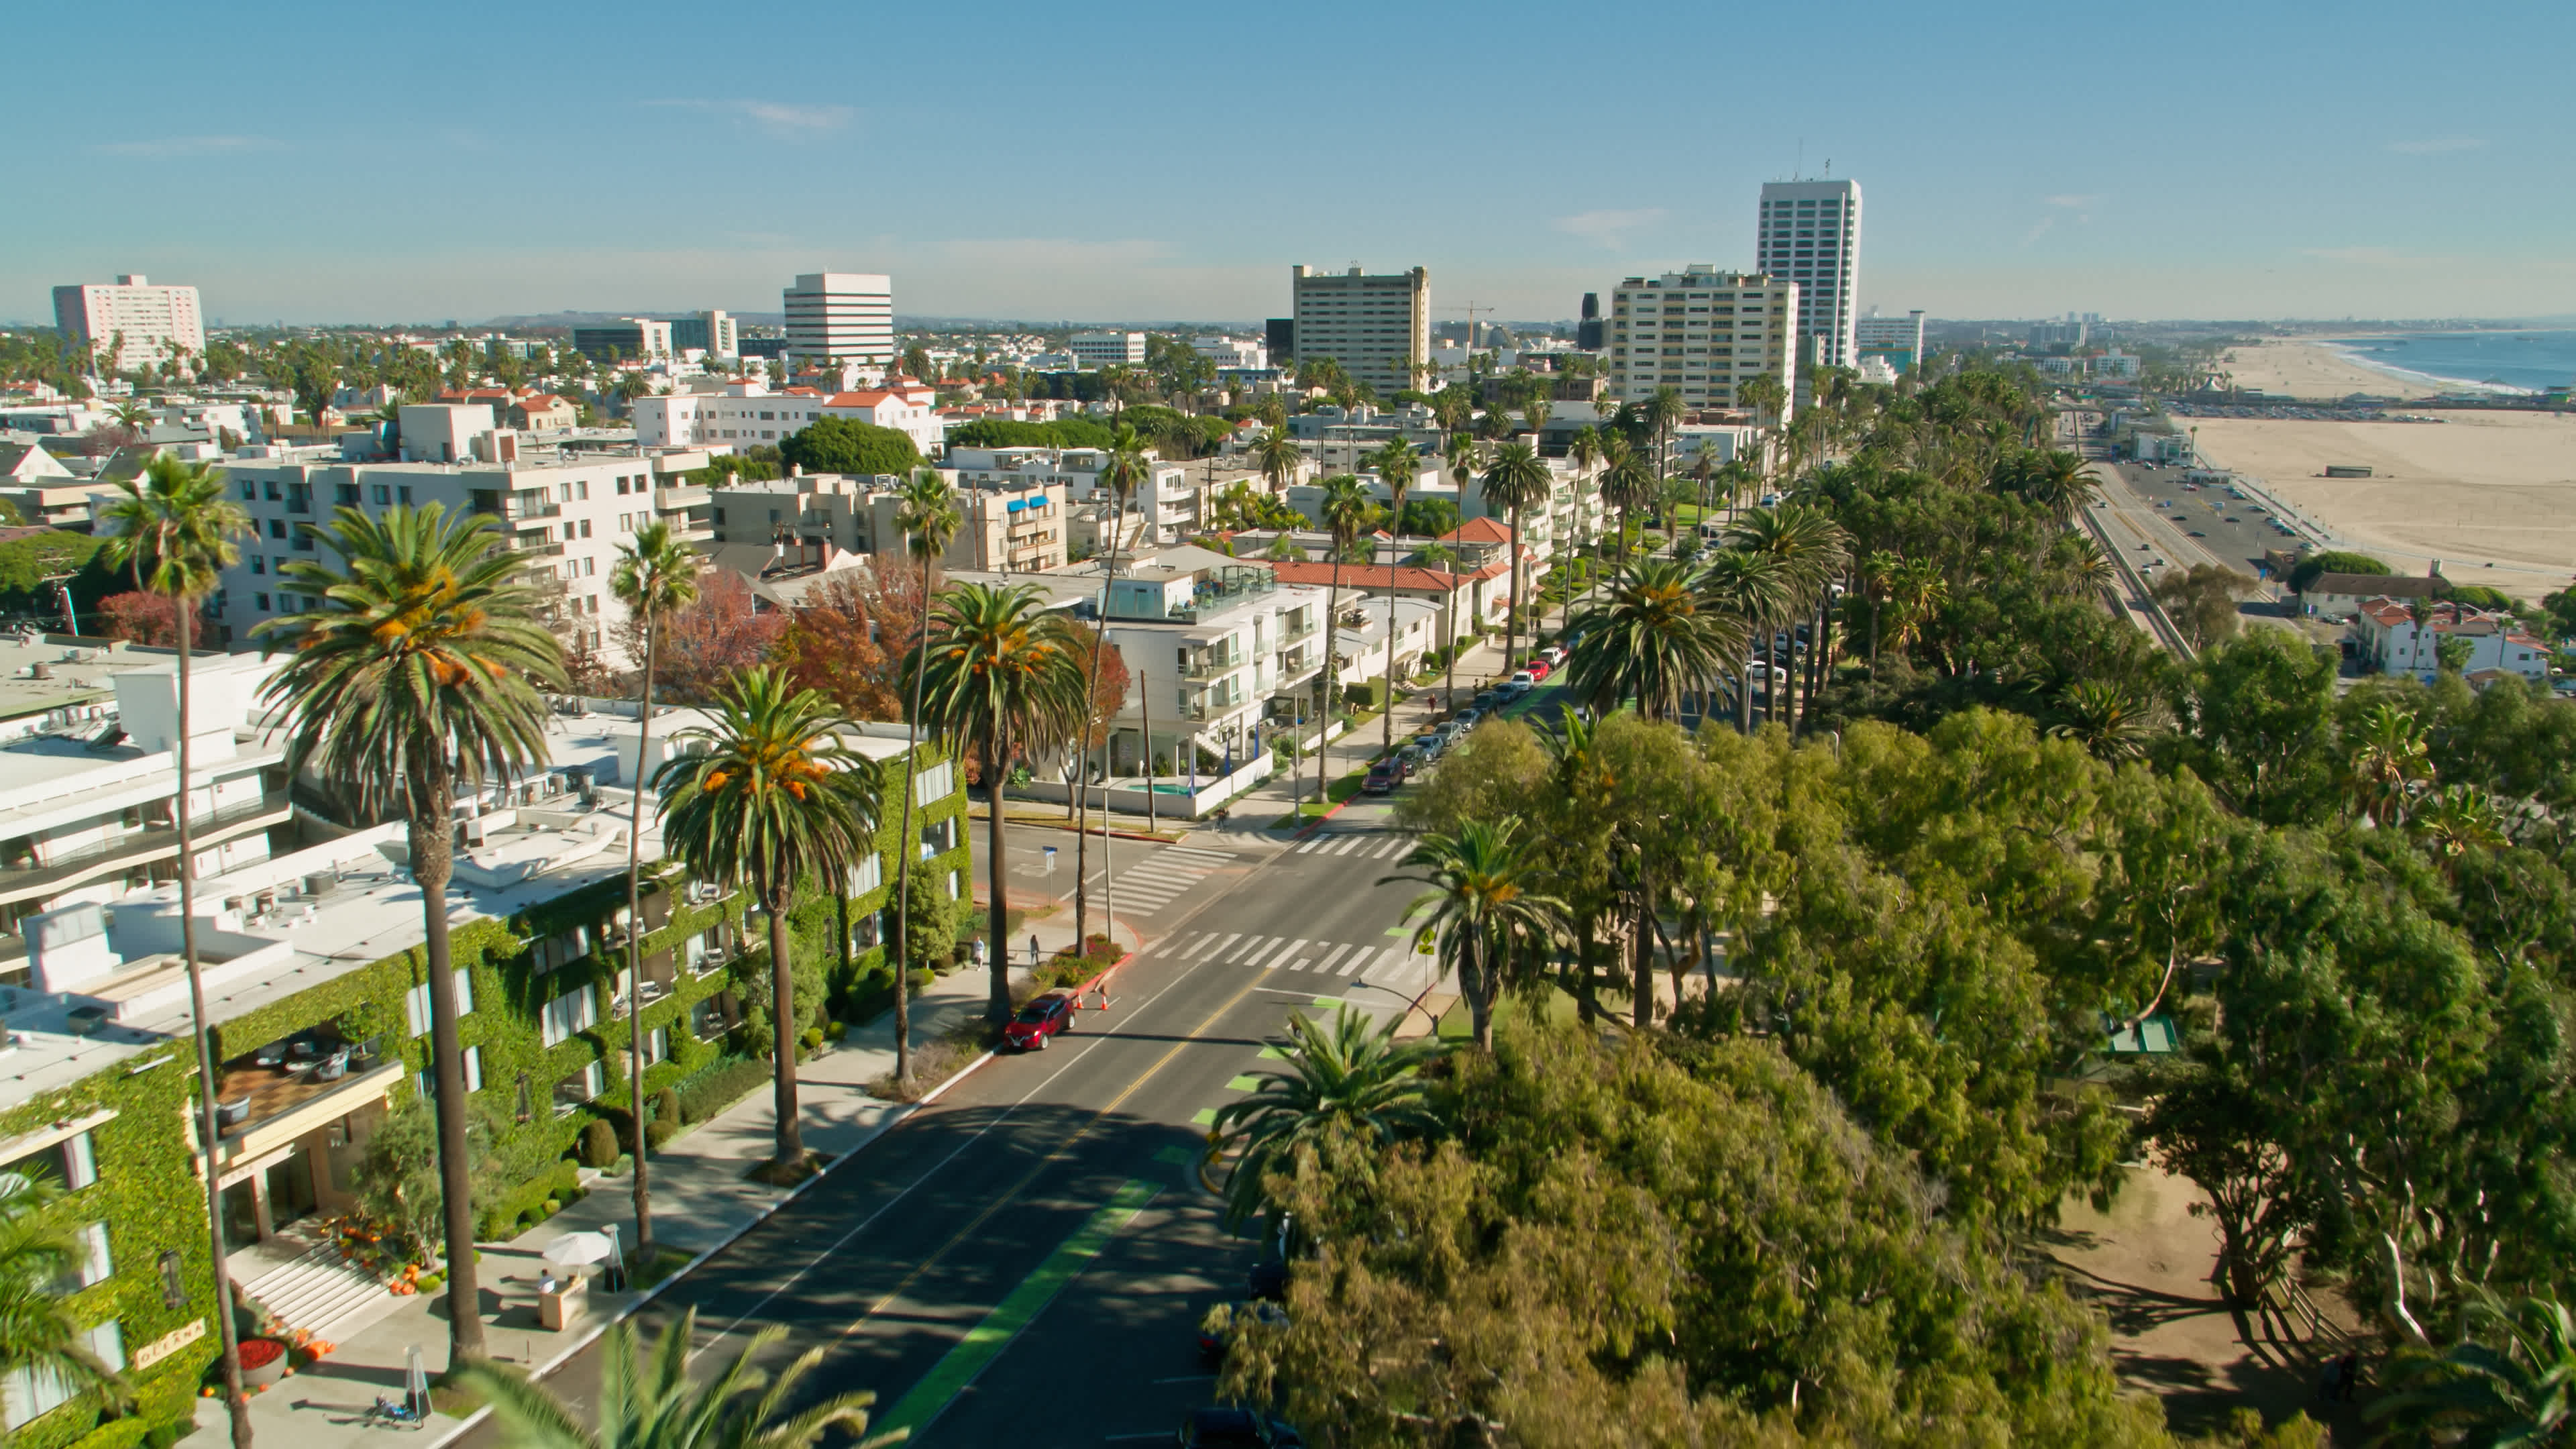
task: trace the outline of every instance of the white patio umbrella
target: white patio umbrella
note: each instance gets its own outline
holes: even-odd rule
[[[615,1253],[614,1243],[605,1235],[595,1231],[573,1231],[565,1234],[551,1242],[543,1249],[542,1256],[547,1262],[560,1266],[580,1266],[609,1260]]]

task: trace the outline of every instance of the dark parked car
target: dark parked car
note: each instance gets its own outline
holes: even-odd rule
[[[1050,1037],[1070,1029],[1076,1013],[1076,1002],[1071,992],[1055,990],[1036,997],[1020,1008],[1005,1028],[1005,1043],[1022,1050],[1044,1049]]]
[[[1305,1442],[1295,1429],[1270,1416],[1249,1409],[1212,1407],[1195,1410],[1182,1422],[1175,1441],[1187,1449],[1301,1449]]]
[[[1373,764],[1362,784],[1363,793],[1378,795],[1389,794],[1406,779],[1407,769],[1401,758],[1388,758]]]

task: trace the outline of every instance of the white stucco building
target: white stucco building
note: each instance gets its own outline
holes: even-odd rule
[[[93,348],[122,338],[113,366],[117,371],[156,366],[177,350],[193,357],[203,354],[206,343],[198,290],[195,286],[151,285],[144,274],[120,275],[114,283],[58,286],[53,290],[57,326],[66,336]]]

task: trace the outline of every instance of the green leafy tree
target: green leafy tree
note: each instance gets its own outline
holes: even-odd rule
[[[2534,1297],[2508,1308],[2492,1299],[2480,1301],[2470,1318],[2485,1337],[2465,1337],[2438,1355],[2413,1345],[2391,1360],[2387,1375],[2395,1391],[2368,1406],[2365,1418],[2388,1425],[2387,1440],[2406,1443],[2456,1445],[2476,1449],[2537,1448],[2576,1442],[2576,1318],[2558,1301]]]
[[[497,521],[477,513],[451,518],[436,503],[419,509],[398,506],[375,518],[345,506],[315,535],[341,559],[340,569],[298,559],[283,574],[318,607],[271,621],[257,631],[269,652],[286,655],[264,693],[287,714],[285,745],[289,771],[311,771],[367,818],[397,812],[405,819],[408,867],[421,894],[437,1117],[440,1134],[449,1301],[466,1309],[450,1314],[450,1366],[473,1363],[485,1352],[476,1265],[465,1086],[445,894],[453,864],[453,806],[457,790],[512,778],[546,756],[544,687],[562,687],[561,647],[540,621],[538,593],[518,579],[519,558],[502,548]]]
[[[2238,602],[2254,590],[2257,581],[2243,574],[2216,564],[2196,564],[2187,569],[2164,572],[2150,584],[2150,592],[2194,647],[2205,648],[2236,636],[2240,626]]]
[[[923,460],[910,436],[898,430],[838,417],[823,417],[780,441],[780,453],[787,464],[801,467],[808,473],[907,476]]]
[[[1088,717],[1087,644],[1032,586],[962,584],[945,591],[937,600],[919,670],[922,718],[974,755],[990,799],[987,821],[991,1018],[997,1025],[1009,1018],[1006,818],[1002,785],[1022,753],[1078,736]]]
[[[783,672],[763,665],[743,672],[718,692],[707,724],[674,737],[697,748],[664,761],[654,781],[666,847],[699,878],[747,888],[767,917],[773,1031],[774,1171],[783,1176],[806,1167],[798,1114],[796,1001],[789,921],[796,891],[808,879],[837,884],[841,870],[872,851],[883,802],[879,772],[839,738],[850,727],[817,691],[796,689]]]
[[[638,765],[651,758],[649,744],[663,622],[698,598],[699,554],[662,520],[650,520],[616,550],[610,588],[644,638],[644,658],[638,696]],[[642,1074],[647,1058],[643,1014],[641,838],[644,791],[639,778],[631,801],[629,826],[627,963],[631,1054],[639,1079],[630,1084],[636,1102],[632,1118],[633,1199],[637,1225],[636,1253],[639,1262],[650,1262],[653,1246]]]
[[[2308,593],[2324,573],[2382,576],[2394,573],[2385,562],[2372,555],[2344,550],[2323,550],[2306,555],[2294,566],[2286,580],[2294,593]]]
[[[179,779],[191,777],[193,631],[202,602],[219,587],[221,571],[239,562],[237,539],[252,532],[248,514],[228,498],[220,470],[165,454],[152,458],[140,480],[121,480],[114,497],[100,512],[100,524],[110,532],[101,553],[108,566],[130,571],[140,589],[171,604],[175,625],[178,724],[173,749]],[[176,812],[182,955],[190,991],[192,1031],[200,1082],[214,1081],[214,1066],[194,907],[195,863],[192,811],[184,804]],[[211,1260],[215,1270],[225,1392],[235,1449],[248,1449],[253,1437],[246,1397],[242,1391],[219,1189],[210,1173],[206,1181]],[[209,1142],[218,1137],[213,1091],[200,1092],[200,1127]]]

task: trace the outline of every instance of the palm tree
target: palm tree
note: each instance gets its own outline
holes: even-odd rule
[[[2055,706],[2056,721],[2047,729],[2051,737],[2075,740],[2097,759],[2116,764],[2143,757],[2152,726],[2150,702],[2123,684],[2106,680],[2081,680],[2069,685],[2059,696]]]
[[[88,1348],[88,1328],[73,1313],[59,1283],[84,1260],[88,1249],[52,1209],[60,1193],[51,1179],[12,1173],[0,1176],[0,1372],[28,1371],[90,1397],[122,1402],[127,1396],[126,1380]],[[230,1313],[229,1291],[219,1295],[219,1310]],[[247,1422],[236,1422],[242,1443],[249,1443]]]
[[[1339,681],[1337,648],[1339,579],[1344,561],[1375,509],[1356,476],[1344,474],[1325,479],[1319,513],[1329,534],[1332,562],[1324,627],[1323,703],[1318,713],[1317,770],[1319,802],[1326,802],[1326,741],[1322,736],[1333,709]]]
[[[2399,823],[2409,803],[2434,773],[2427,742],[2420,721],[2392,704],[2382,702],[2365,713],[2357,730],[2358,742],[2347,769],[2347,786],[2361,812],[2384,829]]]
[[[1076,942],[1087,941],[1089,857],[1088,794],[1083,777],[1092,717],[1097,711],[1096,697],[1101,645],[1105,642],[1108,611],[1118,569],[1126,499],[1151,476],[1140,441],[1133,427],[1122,422],[1116,428],[1098,485],[1109,494],[1110,528],[1098,622],[1085,694],[1089,700],[1077,738],[1073,741],[1076,757],[1074,792],[1076,799]],[[1105,859],[1113,854],[1107,831],[1107,795],[1104,787],[1102,845]],[[991,947],[995,960],[1001,959],[1003,943],[997,932]],[[1114,887],[1114,861],[1109,864],[1109,882]],[[1110,748],[1104,738],[1104,770]],[[925,640],[929,599],[925,593]]]
[[[2453,785],[2428,795],[2415,810],[2409,824],[2415,838],[2431,852],[2447,874],[2456,877],[2458,860],[2470,853],[2501,848],[2509,842],[2505,817],[2489,793],[2474,785]]]
[[[543,1382],[478,1366],[465,1376],[466,1385],[489,1401],[512,1449],[810,1449],[833,1427],[864,1437],[875,1395],[864,1391],[837,1394],[782,1421],[779,1412],[799,1397],[798,1385],[828,1352],[826,1346],[811,1347],[774,1380],[754,1363],[789,1334],[785,1326],[770,1326],[748,1338],[730,1365],[702,1383],[692,1381],[688,1368],[698,1310],[691,1306],[661,1337],[647,1358],[630,1320],[610,1325],[600,1354],[600,1383],[597,1406],[560,1397]],[[857,1439],[854,1449],[875,1449],[901,1440],[900,1432]]]
[[[2036,468],[2026,475],[2023,494],[2047,510],[2061,525],[2069,524],[2078,510],[2093,496],[2095,485],[2083,460],[2073,452],[2052,451],[2042,456]]]
[[[1498,823],[1470,819],[1454,833],[1425,834],[1399,864],[1413,869],[1382,878],[1379,884],[1411,880],[1431,887],[1408,906],[1404,919],[1422,918],[1414,936],[1418,946],[1436,941],[1440,954],[1455,971],[1470,1006],[1476,1048],[1489,1053],[1493,1045],[1492,1012],[1511,964],[1563,934],[1565,911],[1562,902],[1535,889],[1539,869],[1535,852],[1516,836],[1521,822],[1514,816]]]
[[[2489,1320],[2504,1341],[2494,1346],[2468,1335],[2438,1356],[2419,1346],[2403,1349],[2391,1360],[2387,1377],[2398,1390],[2367,1406],[2366,1420],[2391,1424],[2385,1443],[2406,1435],[2404,1442],[2472,1446],[2538,1446],[2567,1444],[2576,1428],[2576,1321],[2565,1306],[2553,1300],[2529,1297],[2510,1311],[2491,1299],[2472,1300],[2470,1315]]]
[[[1890,576],[1889,587],[1890,602],[1896,607],[1896,626],[1890,643],[1893,649],[1902,652],[1920,635],[1923,626],[1948,598],[1948,584],[1936,563],[1928,559],[1902,561]]]
[[[1759,654],[1767,672],[1769,668],[1770,641],[1779,621],[1787,617],[1793,606],[1794,592],[1787,565],[1777,557],[1738,548],[1721,549],[1704,563],[1698,582],[1716,612],[1739,621],[1747,637],[1747,646]],[[1735,675],[1739,732],[1750,734],[1752,727],[1752,660],[1731,663],[1727,672]],[[1776,714],[1775,694],[1770,702]]]
[[[1668,385],[1660,387],[1644,404],[1641,411],[1647,431],[1656,439],[1657,447],[1654,474],[1657,491],[1661,490],[1661,481],[1670,475],[1670,440],[1672,431],[1680,423],[1685,411],[1682,395],[1678,388]]]
[[[898,882],[893,900],[897,903],[894,960],[896,1058],[894,1081],[899,1088],[910,1081],[909,1026],[909,875],[917,849],[913,844],[913,780],[918,773],[913,759],[919,743],[922,676],[919,656],[927,647],[927,602],[931,596],[931,572],[934,561],[944,554],[963,522],[944,479],[934,468],[918,468],[900,491],[894,521],[920,565],[924,623],[913,672],[913,697],[907,715],[907,745],[903,769],[904,788],[898,842]],[[1078,844],[1076,925],[1078,941],[1084,924],[1081,848]],[[1095,683],[1085,723],[1097,709],[1096,682],[1099,661],[1096,641],[1091,666]],[[1080,763],[1077,755],[1076,796],[1079,808],[1088,799],[1079,779]],[[997,937],[992,949],[998,955],[1005,946]]]
[[[1752,552],[1765,553],[1782,560],[1796,607],[1790,617],[1813,613],[1818,621],[1812,642],[1814,655],[1821,656],[1824,649],[1822,618],[1829,585],[1848,557],[1847,536],[1830,516],[1815,508],[1794,504],[1755,513],[1730,532],[1730,543]],[[1774,684],[1774,718],[1779,716],[1778,686]],[[1796,668],[1794,647],[1791,651],[1791,668]]]
[[[627,966],[633,1072],[634,1179],[632,1189],[637,1221],[636,1253],[639,1261],[649,1260],[653,1245],[649,1199],[643,1075],[646,1058],[642,1005],[640,846],[645,789],[639,775],[650,757],[649,742],[661,631],[670,617],[697,600],[699,554],[664,522],[655,520],[638,529],[630,543],[618,546],[610,589],[643,633],[645,648],[639,698],[638,780],[633,781],[629,836],[629,920],[627,932]]]
[[[1120,422],[1107,449],[1097,485],[1110,495],[1110,554],[1113,564],[1121,543],[1125,506],[1136,490],[1150,479],[1151,467],[1145,456],[1145,443],[1131,423]],[[1151,526],[1150,512],[1144,522]]]
[[[1521,540],[1524,510],[1548,498],[1553,479],[1533,445],[1513,441],[1498,444],[1481,481],[1482,496],[1487,508],[1507,511],[1510,527],[1508,562],[1511,568],[1504,657],[1507,672],[1516,654],[1517,630],[1522,603],[1525,568]]]
[[[408,864],[421,895],[447,1257],[451,1369],[485,1356],[471,1197],[468,1115],[445,892],[452,870],[454,797],[457,787],[509,779],[547,756],[545,687],[563,687],[562,647],[541,621],[539,592],[518,580],[520,557],[501,548],[498,522],[484,513],[449,517],[440,504],[392,508],[378,519],[342,506],[329,526],[311,530],[343,560],[342,571],[299,559],[283,573],[320,606],[260,626],[266,651],[287,655],[263,694],[290,711],[285,743],[289,775],[310,769],[370,817],[399,810],[407,821]]]
[[[923,717],[975,755],[989,796],[988,829],[990,1012],[996,1025],[1007,1020],[1012,1009],[1008,986],[1005,781],[1015,761],[1033,744],[1053,741],[1088,726],[1088,688],[1079,639],[1064,616],[1050,609],[1034,587],[964,584],[942,592],[918,667]]]
[[[1623,563],[1632,551],[1629,539],[1632,520],[1636,510],[1652,506],[1656,499],[1658,486],[1655,476],[1648,464],[1634,449],[1623,434],[1614,433],[1604,440],[1603,454],[1606,465],[1600,489],[1603,500],[1620,511],[1618,556]]]
[[[1288,1017],[1286,1037],[1273,1039],[1288,1065],[1260,1071],[1254,1091],[1220,1109],[1207,1136],[1211,1166],[1239,1143],[1244,1151],[1228,1172],[1225,1223],[1232,1229],[1256,1216],[1265,1205],[1264,1182],[1270,1175],[1294,1172],[1301,1151],[1323,1149],[1351,1137],[1375,1147],[1429,1132],[1439,1125],[1418,1070],[1444,1051],[1435,1037],[1396,1042],[1397,1020],[1375,1026],[1366,1015],[1343,1007],[1328,1027],[1300,1013]]]
[[[118,483],[118,496],[101,511],[101,522],[113,531],[102,550],[110,568],[131,570],[139,588],[174,602],[177,629],[175,762],[180,785],[176,810],[182,955],[189,984],[200,1083],[215,1081],[194,908],[195,855],[190,814],[192,633],[202,601],[220,585],[220,572],[240,560],[236,539],[253,529],[246,511],[226,498],[220,470],[165,455],[152,458],[140,483],[131,479]],[[253,1439],[247,1400],[241,1389],[231,1289],[222,1230],[220,1189],[210,1173],[205,1181],[226,1394],[235,1449],[246,1449]],[[210,1143],[218,1138],[213,1091],[200,1092],[201,1127]]]
[[[1603,436],[1598,427],[1588,425],[1579,429],[1573,434],[1568,447],[1568,457],[1580,472],[1589,472],[1603,457]]]
[[[1633,695],[1640,715],[1653,722],[1678,715],[1685,691],[1728,666],[1746,645],[1746,629],[1740,620],[1711,606],[1691,567],[1670,559],[1652,559],[1621,568],[1604,596],[1593,602],[1570,628],[1580,632],[1584,644],[1568,664],[1570,686],[1598,712],[1606,712]]]
[[[1765,372],[1746,379],[1737,388],[1739,405],[1755,413],[1755,426],[1764,433],[1766,440],[1759,465],[1767,472],[1770,445],[1767,440],[1776,435],[1779,417],[1788,404],[1787,390],[1777,373]]]
[[[1870,605],[1869,657],[1873,678],[1879,654],[1881,612],[1897,570],[1902,564],[1902,559],[1892,551],[1882,549],[1870,552],[1860,563],[1860,580]]]
[[[796,891],[810,876],[836,883],[839,871],[873,849],[883,803],[878,770],[841,742],[839,732],[852,728],[817,691],[796,688],[782,670],[756,665],[719,686],[709,725],[684,731],[674,740],[704,747],[666,760],[655,776],[666,849],[700,878],[747,890],[767,915],[772,990],[774,1131],[773,1174],[781,1180],[804,1171],[796,1075],[797,1033],[789,919]]]
[[[1251,451],[1254,461],[1264,475],[1274,497],[1283,494],[1303,463],[1303,454],[1295,439],[1289,435],[1283,426],[1271,428],[1252,445]]]
[[[1390,541],[1400,538],[1403,500],[1419,474],[1419,455],[1410,442],[1399,436],[1375,451],[1370,461],[1390,493]],[[1388,625],[1382,722],[1384,751],[1392,752],[1393,697],[1396,677],[1396,628],[1397,572],[1403,550],[1399,542],[1389,550],[1387,616]]]

